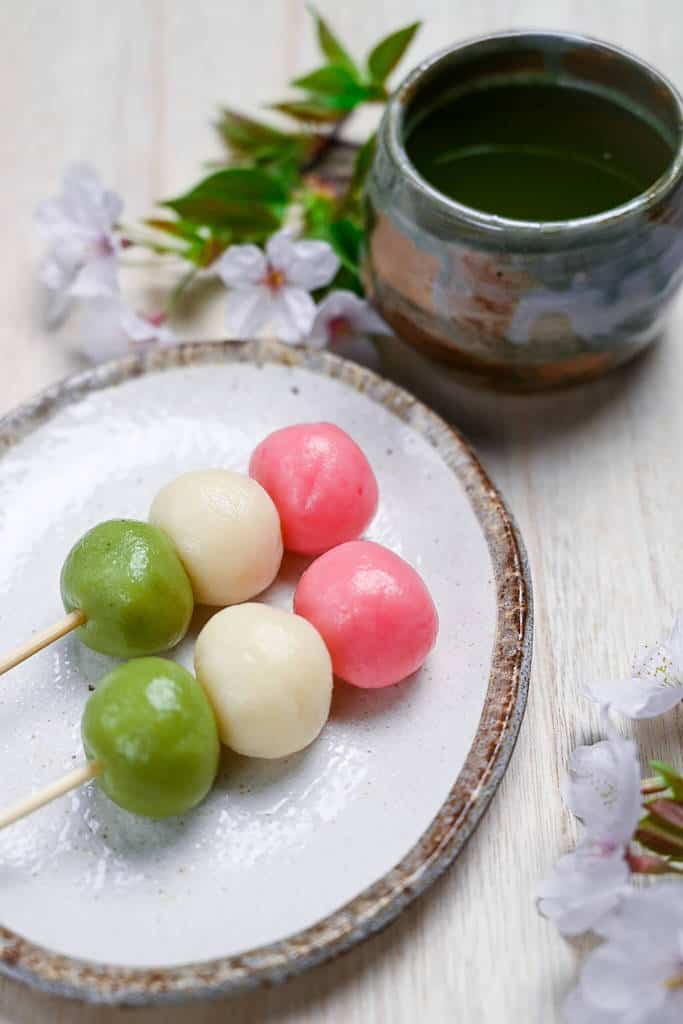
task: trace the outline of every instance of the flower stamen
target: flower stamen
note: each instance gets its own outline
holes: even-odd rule
[[[353,329],[348,317],[342,315],[331,318],[328,323],[328,332],[331,346],[345,339],[350,337],[353,333]]]
[[[683,969],[679,974],[667,979],[666,984],[667,989],[672,991],[677,990],[683,988]]]
[[[286,278],[283,271],[269,265],[263,279],[262,283],[272,291],[275,292],[281,289],[286,284]]]
[[[94,247],[94,252],[97,257],[108,257],[115,254],[115,247],[110,239],[105,235],[101,235],[97,240]]]

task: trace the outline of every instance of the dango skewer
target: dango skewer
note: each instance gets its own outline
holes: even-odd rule
[[[75,630],[83,643],[97,652],[124,658],[155,654],[175,646],[185,634],[189,626],[194,606],[192,590],[189,579],[171,541],[159,528],[143,522],[122,519],[103,522],[91,529],[73,546],[64,563],[60,579],[61,597],[67,615],[0,660],[0,675],[24,661],[56,640]]]
[[[12,824],[71,791],[94,779],[111,800],[126,810],[149,818],[163,818],[184,813],[200,802],[212,787],[218,769],[219,741],[215,717],[203,689],[186,669],[171,660],[150,657],[133,660],[118,667],[101,681],[86,703],[81,724],[81,733],[86,759],[83,764],[51,784],[0,812],[0,829]]]

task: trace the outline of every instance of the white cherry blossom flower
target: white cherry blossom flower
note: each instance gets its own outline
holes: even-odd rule
[[[603,843],[626,843],[631,839],[642,812],[640,785],[641,781],[640,770],[635,743],[620,736],[604,713],[602,719],[608,738],[589,746],[578,747],[570,757],[568,775],[563,788],[563,796],[568,807],[582,822],[588,837]]]
[[[629,677],[615,681],[591,683],[586,689],[586,694],[591,700],[611,708],[633,719],[652,718],[667,712],[683,701],[683,613],[679,613],[669,637],[644,650],[645,654],[637,660]]]
[[[102,362],[141,350],[154,343],[162,345],[175,344],[177,340],[172,330],[164,325],[160,317],[144,317],[134,312],[117,297],[100,297],[81,304],[74,346],[93,363]]]
[[[86,164],[73,164],[66,169],[63,180],[62,192],[59,197],[41,202],[36,211],[36,223],[50,246],[40,273],[41,280],[49,290],[51,298],[47,313],[48,323],[54,325],[63,319],[74,297],[90,297],[112,295],[118,293],[117,262],[117,244],[113,229],[122,209],[122,201],[116,193],[103,187],[94,169]]]
[[[570,995],[565,1005],[565,1018],[569,1024],[679,1024],[683,1019],[683,885],[679,882],[661,882],[656,885],[634,891],[611,919],[605,930],[606,941],[590,954],[582,969],[578,986]]]
[[[263,251],[254,245],[231,245],[216,263],[216,271],[230,291],[226,311],[226,324],[229,334],[238,340],[248,340],[267,326],[280,341],[294,345],[303,342],[313,327],[316,309],[310,292],[329,283],[338,270],[339,260],[330,246],[323,241],[297,240],[289,231],[283,230],[272,236]]]
[[[378,334],[388,335],[392,333],[390,328],[369,303],[350,291],[338,290],[327,295],[318,307],[312,329],[307,341],[308,346],[315,348],[334,347],[341,343],[357,340],[365,340],[369,335]]]
[[[635,744],[619,736],[604,715],[609,738],[592,745],[577,748],[570,757],[568,776],[562,792],[568,808],[583,822],[585,835],[576,849],[560,859],[552,876],[541,884],[539,891],[539,911],[555,922],[562,934],[575,935],[591,929],[600,932],[606,920],[629,891],[630,872],[626,856],[642,812],[640,773]]]
[[[560,858],[551,877],[544,881],[539,888],[539,910],[546,917],[554,922],[563,935],[574,936],[591,930],[599,931],[601,924],[614,910],[629,891],[629,870],[622,846],[604,845],[589,839],[584,841],[573,851]]]

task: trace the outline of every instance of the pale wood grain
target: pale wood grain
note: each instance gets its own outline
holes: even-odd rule
[[[596,673],[624,671],[634,643],[667,627],[683,596],[683,499],[682,306],[663,344],[633,367],[589,387],[543,399],[455,397],[447,404],[450,416],[470,434],[522,526],[535,580],[536,616],[535,662],[528,711],[512,766],[484,822],[454,868],[392,928],[342,959],[276,990],[217,1004],[137,1012],[139,1024],[310,1022],[322,1024],[400,1024],[458,1022],[553,1024],[560,1021],[559,1003],[574,974],[576,954],[534,910],[534,886],[575,834],[559,798],[558,785],[569,749],[597,732],[596,717],[578,694],[583,681]],[[68,333],[48,337],[40,327],[30,215],[36,200],[52,192],[65,161],[86,157],[124,194],[131,218],[149,211],[153,198],[170,194],[192,181],[202,161],[218,152],[209,119],[221,100],[250,110],[280,94],[287,78],[312,66],[314,47],[301,0],[117,0],[63,0],[58,4],[25,0],[0,7],[4,59],[0,65],[1,169],[4,219],[0,259],[0,412],[79,364],[66,353]],[[464,5],[448,0],[320,0],[320,7],[360,52],[384,31],[420,16],[427,22],[412,52],[413,60],[458,38],[512,26],[548,26],[590,32],[638,51],[683,86],[683,11],[678,0],[589,0],[484,0]],[[91,1009],[33,994],[3,980],[0,984],[0,1024],[118,1024],[130,1018],[120,1011]],[[682,713],[637,729],[644,755],[681,758]],[[220,305],[217,298],[208,310],[183,323],[185,337],[220,337]]]

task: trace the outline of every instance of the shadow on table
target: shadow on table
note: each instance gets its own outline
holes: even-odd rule
[[[674,341],[662,338],[625,366],[592,381],[542,393],[516,394],[475,388],[442,371],[404,343],[392,339],[390,349],[387,342],[383,347],[383,373],[414,394],[448,421],[463,431],[470,440],[493,450],[498,444],[518,438],[532,446],[544,446],[563,439],[591,421],[600,419],[631,399],[633,393],[648,387],[661,370],[665,345]]]

